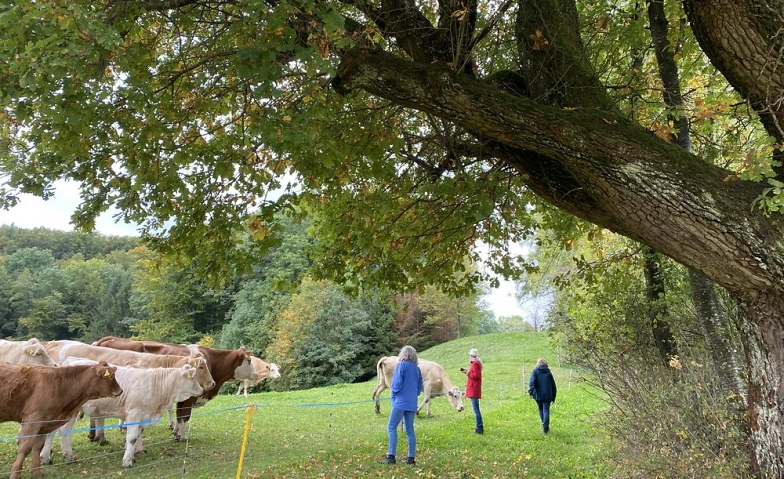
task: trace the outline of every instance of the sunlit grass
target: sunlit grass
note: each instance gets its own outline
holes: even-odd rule
[[[457,369],[467,364],[469,348],[477,346],[485,366],[481,406],[485,424],[484,436],[473,435],[474,419],[468,401],[462,414],[452,409],[443,397],[433,401],[433,418],[419,417],[415,423],[418,444],[416,466],[377,464],[386,452],[386,423],[389,411],[388,390],[382,396],[382,415],[375,415],[371,396],[376,381],[300,391],[253,394],[247,400],[255,405],[241,478],[459,477],[464,478],[598,478],[607,475],[601,464],[604,436],[591,420],[604,406],[596,391],[581,382],[578,374],[566,365],[559,365],[556,354],[548,349],[547,336],[535,332],[478,336],[457,340],[419,353],[442,364],[453,381],[463,389],[466,378]],[[138,455],[134,469],[122,471],[123,435],[115,429],[106,432],[111,444],[103,447],[88,443],[83,432],[73,439],[78,463],[63,464],[58,443],[55,448],[55,462],[62,463],[44,471],[50,477],[74,478],[113,477],[154,478],[169,477],[206,478],[231,478],[236,476],[246,411],[237,407],[246,403],[245,399],[223,394],[195,412],[191,428],[191,439],[188,444],[174,442],[165,421],[145,430],[146,453]],[[548,358],[558,384],[558,400],[552,409],[551,432],[543,436],[535,404],[526,394],[523,383],[538,357]],[[0,461],[7,472],[15,457],[15,441],[0,442]],[[13,437],[19,428],[15,423],[0,424],[0,438]],[[398,451],[406,451],[405,435],[401,434]]]

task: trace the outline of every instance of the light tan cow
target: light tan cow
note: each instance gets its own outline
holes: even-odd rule
[[[43,345],[36,338],[32,338],[26,341],[18,341],[0,340],[0,361],[15,364],[33,364],[51,366],[57,365],[47,353]]]
[[[250,359],[257,376],[256,380],[250,380],[246,379],[241,381],[235,396],[239,396],[241,392],[244,388],[244,396],[248,398],[248,390],[249,386],[253,386],[259,383],[265,378],[274,379],[280,377],[279,367],[274,363],[268,363],[254,356]]]
[[[453,385],[442,366],[435,362],[419,358],[418,364],[422,374],[424,389],[424,397],[417,410],[418,415],[423,407],[427,406],[427,417],[432,416],[431,405],[431,398],[439,396],[445,396],[453,408],[459,412],[464,410],[462,399],[463,394],[459,387]],[[380,358],[377,364],[378,383],[373,393],[376,413],[380,415],[380,403],[379,399],[381,392],[390,387],[395,369],[399,361],[397,356],[389,356]]]

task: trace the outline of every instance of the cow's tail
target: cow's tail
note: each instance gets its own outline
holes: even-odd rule
[[[387,359],[386,357],[382,357],[377,363],[376,369],[377,371],[377,385],[374,390],[372,398],[374,402],[376,414],[380,414],[380,394],[386,387],[386,381],[384,373],[384,364]]]

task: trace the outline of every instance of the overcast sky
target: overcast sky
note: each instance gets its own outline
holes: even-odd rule
[[[46,201],[31,195],[23,195],[18,205],[9,211],[0,209],[0,224],[28,228],[44,227],[50,229],[69,231],[73,229],[69,219],[79,203],[78,187],[75,183],[57,182],[55,186],[55,198]],[[514,293],[514,283],[507,281],[503,281],[500,286],[485,297],[496,317],[517,315],[526,316],[516,301]],[[100,233],[107,235],[122,236],[139,236],[135,226],[117,222],[111,217],[116,210],[111,209],[99,217],[96,222],[96,230]]]

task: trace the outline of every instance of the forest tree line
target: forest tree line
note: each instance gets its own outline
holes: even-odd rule
[[[341,287],[328,281],[313,279],[308,273],[311,264],[306,251],[313,241],[307,234],[305,226],[288,220],[278,246],[271,249],[247,274],[235,277],[217,289],[199,278],[194,269],[159,257],[136,238],[103,236],[98,234],[0,226],[0,336],[9,339],[73,339],[89,343],[107,335],[181,343],[197,342],[223,348],[245,346],[267,361],[278,363],[286,374],[272,385],[277,389],[306,388],[366,379],[375,375],[375,364],[380,356],[394,354],[403,343],[422,349],[463,336],[499,330],[491,312],[481,308],[480,294],[454,299],[433,288],[425,288],[421,293],[404,295],[378,289],[363,289],[357,294],[347,294]]]

